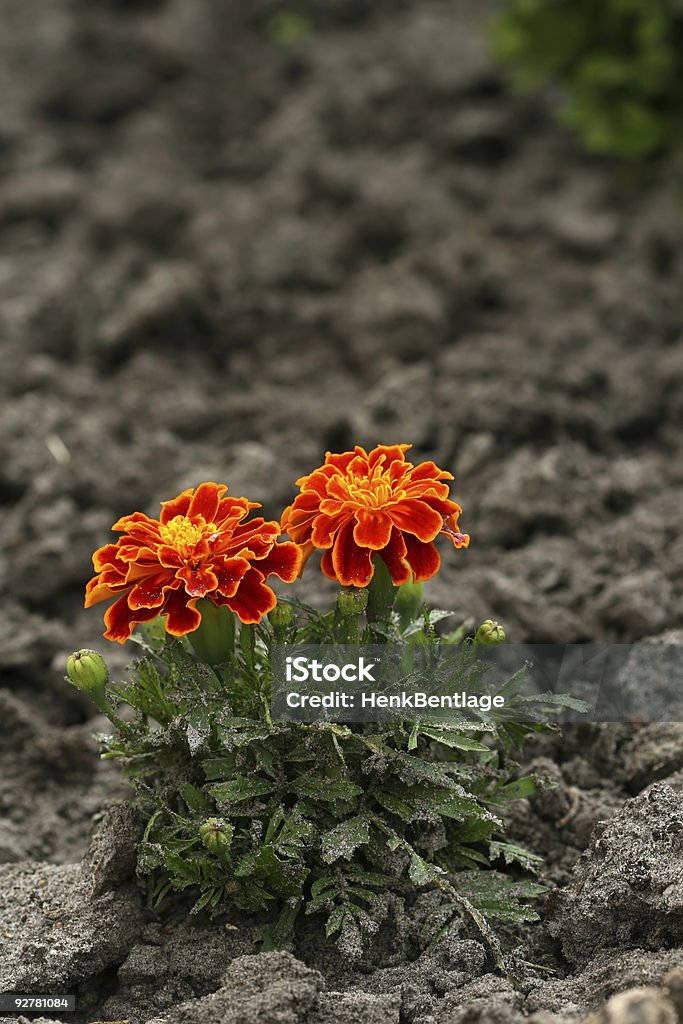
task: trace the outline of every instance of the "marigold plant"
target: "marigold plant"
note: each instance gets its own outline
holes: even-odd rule
[[[226,486],[208,482],[163,503],[158,521],[136,511],[114,524],[122,536],[94,553],[95,576],[87,586],[86,605],[114,598],[105,615],[107,639],[135,642],[143,650],[128,683],[113,684],[101,655],[87,649],[69,658],[67,679],[90,695],[114,726],[114,734],[100,736],[104,757],[121,760],[147,824],[139,850],[139,873],[148,880],[151,900],[157,905],[173,892],[194,892],[196,910],[258,912],[266,923],[267,944],[289,943],[299,913],[324,916],[326,934],[354,957],[400,901],[411,901],[419,888],[430,887],[437,898],[425,942],[463,916],[483,933],[499,966],[504,960],[488,921],[506,926],[536,917],[529,901],[541,890],[525,874],[539,859],[505,840],[503,812],[507,801],[533,792],[533,780],[517,777],[511,754],[531,728],[494,713],[432,725],[404,719],[361,724],[272,720],[270,694],[276,645],[373,643],[459,645],[468,680],[484,678],[478,651],[505,638],[497,622],[441,635],[435,625],[450,613],[425,609],[421,586],[440,566],[434,542],[441,534],[458,549],[470,541],[458,528],[459,507],[448,494],[452,476],[432,462],[414,464],[406,460],[407,443],[327,455],[325,463],[298,481],[300,492],[278,523],[249,517],[256,503],[228,496]],[[313,549],[322,549],[322,573],[342,584],[333,609],[317,612],[291,594],[277,598],[266,582],[273,575],[290,584]],[[507,701],[522,700],[515,680],[506,684]],[[515,863],[522,873],[513,879],[499,867]]]

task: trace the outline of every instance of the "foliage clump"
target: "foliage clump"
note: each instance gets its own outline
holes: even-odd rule
[[[558,83],[564,94],[563,118],[578,132],[589,151],[625,158],[644,158],[659,154],[678,146],[683,122],[683,4],[676,0],[509,0],[493,24],[493,43],[496,56],[511,67],[516,84],[526,89],[548,83]]]
[[[506,688],[508,717],[482,713],[478,721],[451,720],[437,725],[403,720],[353,725],[272,721],[270,713],[271,654],[274,643],[337,643],[355,630],[357,639],[440,645],[461,637],[439,638],[433,625],[444,613],[428,613],[416,603],[415,587],[407,586],[381,624],[370,622],[342,597],[336,611],[323,615],[299,603],[282,602],[259,626],[242,624],[226,661],[212,668],[195,656],[185,640],[166,638],[142,640],[145,655],[135,663],[131,682],[109,690],[118,734],[101,737],[105,757],[123,761],[125,774],[134,784],[148,823],[139,852],[139,872],[149,878],[151,899],[157,905],[171,892],[189,890],[197,897],[193,910],[234,908],[248,912],[271,911],[270,942],[286,943],[298,913],[324,915],[326,931],[348,955],[356,955],[390,912],[391,899],[430,886],[439,894],[443,913],[432,918],[440,931],[459,916],[471,917],[496,947],[488,923],[508,924],[537,918],[530,900],[543,890],[518,869],[516,879],[491,867],[515,864],[532,871],[539,859],[505,840],[503,814],[507,802],[534,792],[531,778],[515,779],[514,749],[534,726],[513,721],[516,680]],[[469,675],[478,663],[478,643],[464,643]],[[135,711],[124,721],[122,704]]]

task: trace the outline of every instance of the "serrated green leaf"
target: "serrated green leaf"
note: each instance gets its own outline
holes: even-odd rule
[[[345,905],[340,905],[334,909],[327,920],[325,932],[328,939],[339,930],[348,916],[348,911]]]
[[[503,857],[506,865],[516,863],[526,869],[532,871],[537,870],[539,865],[543,862],[543,858],[524,849],[516,845],[499,841],[494,841],[490,843],[489,849],[491,862],[499,857]]]
[[[426,729],[420,725],[420,733],[450,748],[457,749],[468,752],[481,752],[489,754],[491,752],[491,748],[477,740],[457,732],[453,732],[449,730],[432,728]]]
[[[436,867],[428,863],[412,849],[410,849],[409,877],[412,882],[418,886],[422,886],[427,884],[433,880],[437,873]]]
[[[322,836],[322,858],[325,863],[330,863],[341,858],[350,860],[354,852],[359,846],[369,843],[370,839],[369,823],[368,819],[361,816],[356,816],[342,822]]]

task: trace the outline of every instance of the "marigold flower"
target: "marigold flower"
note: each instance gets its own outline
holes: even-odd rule
[[[148,622],[160,614],[166,616],[166,632],[179,637],[198,629],[202,616],[195,606],[202,597],[234,611],[243,623],[256,623],[276,605],[276,596],[264,582],[271,574],[291,583],[300,570],[301,554],[295,543],[278,543],[279,523],[258,518],[244,521],[251,510],[261,506],[246,499],[226,496],[227,487],[208,481],[163,503],[159,521],[138,512],[120,519],[111,529],[124,534],[116,543],[105,544],[92,555],[96,574],[86,587],[85,607],[113,597],[119,598],[105,611],[106,638],[124,643],[137,623]]]
[[[410,444],[378,445],[368,454],[362,446],[341,454],[326,453],[325,464],[296,481],[301,492],[283,514],[281,526],[302,549],[304,562],[315,548],[323,549],[321,568],[324,575],[346,586],[366,587],[374,574],[373,558],[378,554],[386,564],[394,584],[398,586],[413,578],[417,582],[432,578],[440,567],[440,556],[433,542],[440,533],[448,537],[456,548],[468,547],[470,538],[458,530],[459,506],[449,498],[448,481],[454,478],[431,461],[414,465],[405,459]]]

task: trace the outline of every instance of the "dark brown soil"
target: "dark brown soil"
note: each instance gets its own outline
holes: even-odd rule
[[[683,776],[683,726],[591,727],[530,751],[560,787],[518,815],[517,834],[546,857],[546,879],[565,886],[596,821],[621,815],[610,843],[632,866],[619,877],[646,895],[605,903],[643,927],[611,928],[591,959],[585,946],[596,925],[573,888],[551,903],[522,956],[559,972],[551,982],[531,969],[518,989],[488,973],[483,948],[465,934],[427,960],[406,966],[395,951],[370,955],[366,974],[343,971],[302,934],[296,956],[254,961],[255,930],[151,916],[131,883],[128,860],[135,832],[105,818],[115,856],[101,883],[92,855],[79,867],[97,814],[123,794],[117,771],[98,762],[91,734],[105,725],[62,679],[65,655],[82,646],[106,649],[99,612],[81,609],[91,556],[121,513],[145,509],[206,478],[227,482],[276,516],[292,496],[294,478],[318,464],[326,449],[405,440],[453,471],[471,549],[449,555],[427,596],[465,618],[495,617],[519,641],[634,641],[683,626],[683,209],[674,173],[665,165],[634,174],[585,156],[553,121],[546,101],[511,96],[487,56],[483,26],[496,5],[488,0],[310,0],[294,10],[270,0],[101,0],[2,0],[0,49],[0,337],[3,353],[0,482],[0,674],[0,985],[78,990],[85,1019],[259,1021],[443,1023],[497,1021],[542,1010],[576,1018],[628,985],[659,981],[683,943],[683,911],[669,890],[672,849],[658,853],[641,833],[642,807],[623,803],[660,778],[672,783],[651,813],[670,822]],[[310,573],[300,592],[316,601],[331,593]],[[578,886],[598,886],[594,847]],[[130,652],[106,651],[120,673]]]

